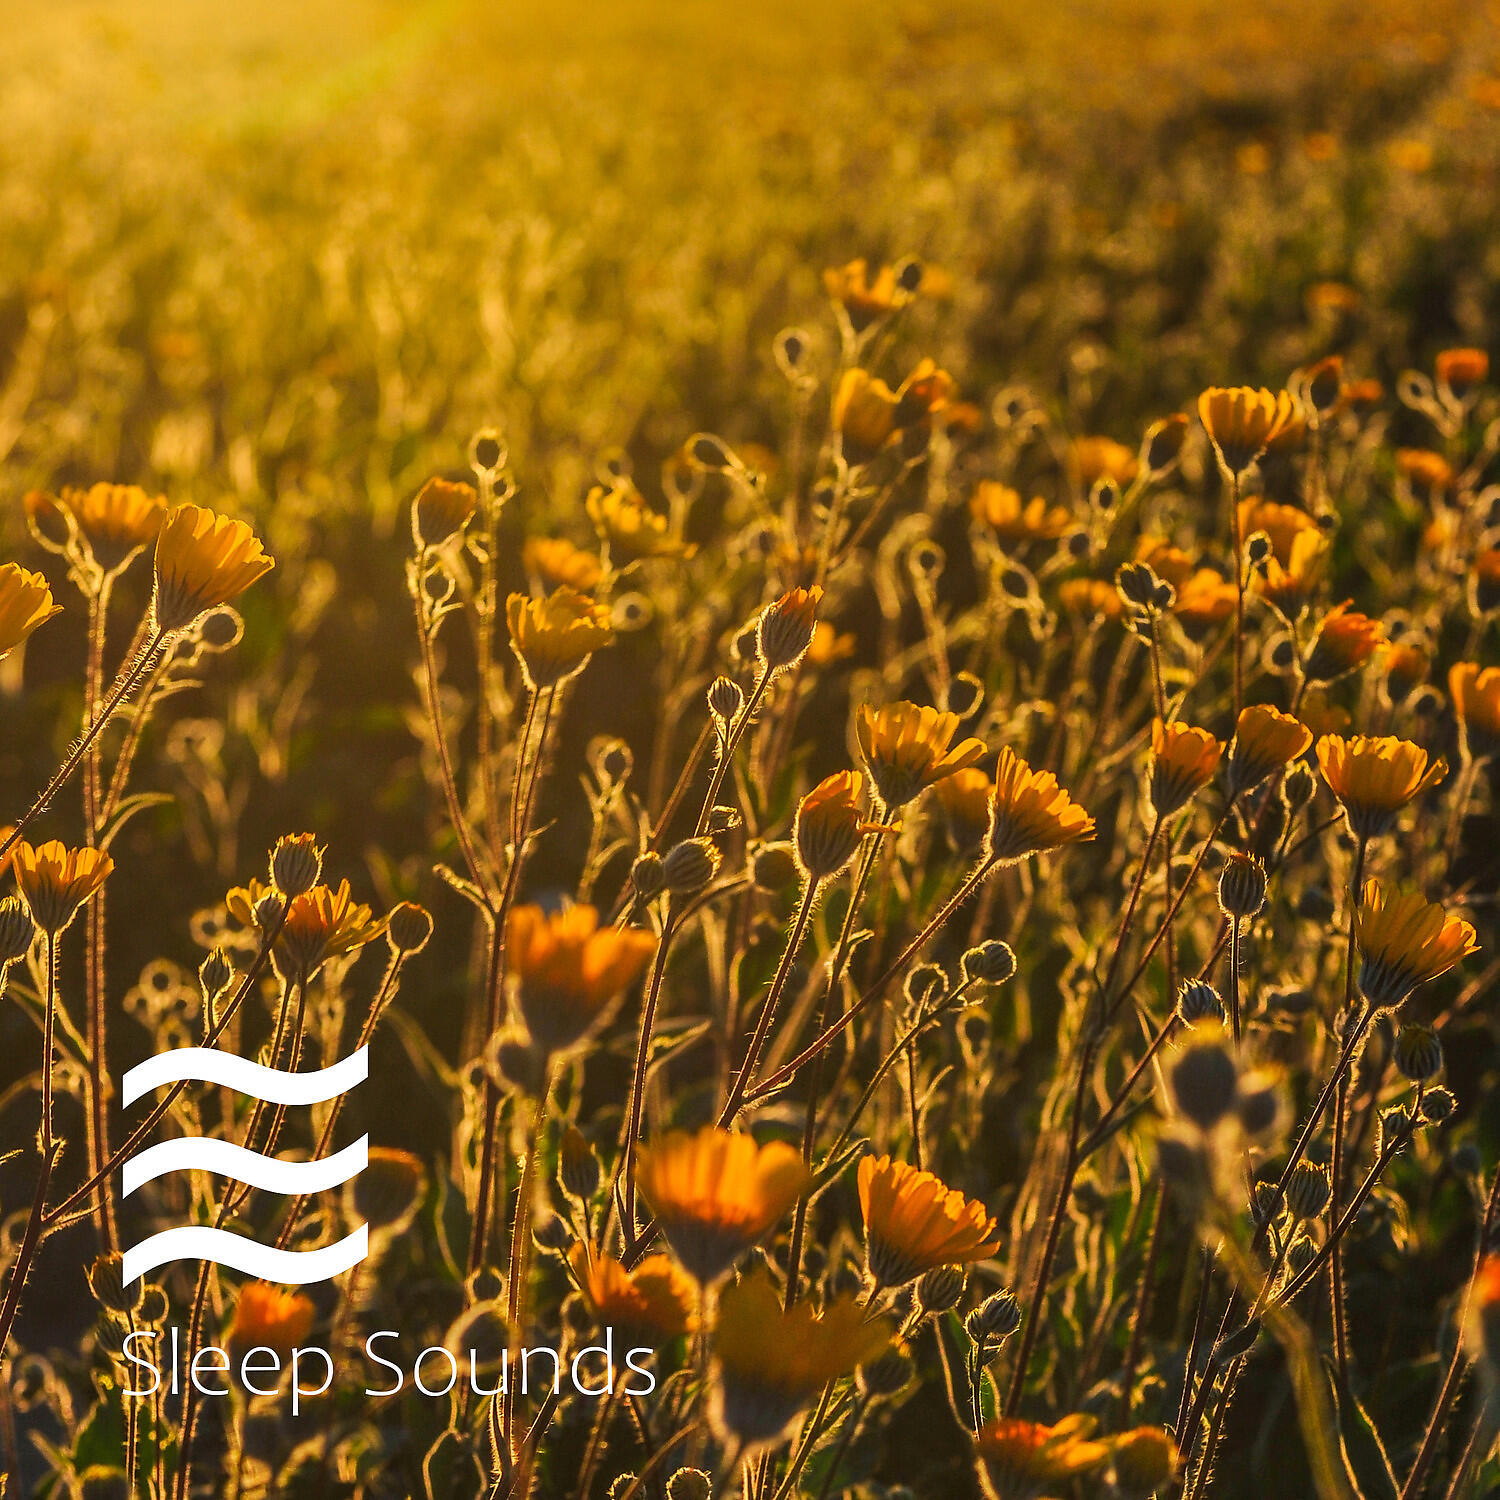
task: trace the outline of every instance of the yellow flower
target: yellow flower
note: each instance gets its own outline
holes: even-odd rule
[[[1428,751],[1412,742],[1394,736],[1345,738],[1331,733],[1318,740],[1317,757],[1324,779],[1345,809],[1351,830],[1358,838],[1369,839],[1389,831],[1399,811],[1446,775],[1448,763],[1442,758],[1429,762]]]
[[[1037,1500],[1076,1478],[1102,1470],[1111,1453],[1107,1444],[1092,1439],[1096,1419],[1078,1413],[1051,1426],[1019,1418],[998,1418],[982,1427],[975,1440],[981,1483],[989,1500]]]
[[[307,1336],[315,1320],[315,1305],[309,1297],[263,1282],[249,1282],[241,1288],[229,1339],[238,1351],[264,1346],[271,1349],[285,1359]]]
[[[1063,535],[1072,525],[1072,513],[1063,505],[1050,505],[1040,495],[1025,502],[1018,490],[998,481],[982,480],[970,500],[971,513],[976,523],[988,526],[1002,545],[1011,546],[1034,540],[1053,540]]]
[[[1272,392],[1262,388],[1208,388],[1199,396],[1198,413],[1226,477],[1235,477],[1250,467],[1280,430],[1290,422],[1296,413],[1294,400],[1286,390]]]
[[[1158,576],[1179,590],[1195,573],[1195,565],[1189,553],[1162,537],[1153,535],[1143,535],[1137,542],[1135,553],[1136,559],[1149,565]]]
[[[55,840],[36,846],[22,839],[14,847],[10,857],[18,887],[36,923],[54,940],[69,924],[81,906],[101,888],[113,869],[113,862],[109,855],[92,848],[71,849]]]
[[[411,522],[414,541],[419,549],[435,548],[462,532],[474,514],[478,503],[477,490],[469,483],[449,481],[434,477],[425,483],[412,504]]]
[[[1229,756],[1228,783],[1231,796],[1250,789],[1306,752],[1312,740],[1311,730],[1299,719],[1267,705],[1253,705],[1241,710]]]
[[[822,588],[815,585],[809,588],[795,587],[765,608],[759,617],[756,634],[757,650],[763,667],[773,671],[793,665],[804,655],[812,641],[818,608],[823,596]]]
[[[900,700],[877,710],[863,703],[856,714],[856,738],[884,808],[892,811],[909,803],[926,788],[958,770],[972,765],[983,756],[985,748],[980,740],[968,737],[949,749],[960,722],[957,715]]]
[[[1159,816],[1166,817],[1179,810],[1216,772],[1223,749],[1222,743],[1208,731],[1178,722],[1164,723],[1158,719],[1153,722],[1149,795],[1154,810]]]
[[[234,600],[275,565],[247,524],[188,503],[174,507],[167,515],[156,541],[154,614],[159,630],[181,630],[207,611]]]
[[[827,879],[839,873],[852,857],[869,825],[861,809],[863,778],[859,772],[847,770],[828,776],[804,796],[799,804],[794,823],[794,843],[798,862],[809,879]]]
[[[129,563],[140,549],[152,542],[159,533],[168,510],[163,499],[149,496],[140,486],[104,483],[97,483],[86,489],[63,489],[59,501],[70,513],[94,560],[105,574],[118,573]]]
[[[1123,613],[1124,606],[1117,589],[1111,582],[1102,579],[1082,577],[1066,580],[1060,584],[1058,592],[1059,605],[1064,612],[1088,620],[1102,619],[1111,620],[1119,618]]]
[[[613,1328],[625,1339],[656,1347],[689,1332],[694,1326],[693,1310],[697,1292],[691,1279],[666,1254],[651,1255],[629,1272],[616,1259],[577,1240],[569,1251],[569,1262],[583,1290],[584,1297],[599,1326]]]
[[[1377,880],[1366,881],[1354,920],[1354,935],[1362,958],[1358,979],[1361,991],[1373,1006],[1383,1010],[1399,1005],[1414,988],[1446,972],[1478,948],[1474,928],[1468,921],[1448,914],[1413,890],[1388,894]]]
[[[561,538],[528,538],[522,546],[522,563],[527,574],[538,579],[548,588],[563,586],[585,593],[592,591],[598,584],[602,575],[602,567],[598,557]]]
[[[1135,450],[1108,436],[1080,436],[1071,442],[1068,455],[1069,468],[1084,489],[1089,489],[1100,479],[1110,479],[1122,489],[1129,486],[1136,477],[1139,467],[1138,457]]]
[[[822,275],[824,288],[830,299],[842,309],[854,333],[860,333],[874,322],[906,304],[911,298],[911,293],[901,286],[893,266],[881,266],[871,280],[868,262],[865,258],[856,258],[842,267],[826,269]]]
[[[1489,375],[1489,357],[1486,351],[1475,348],[1454,348],[1442,351],[1435,358],[1435,372],[1438,385],[1445,388],[1457,400],[1463,401],[1476,385],[1482,384]]]
[[[856,637],[850,633],[839,633],[831,623],[820,619],[815,625],[812,638],[808,648],[806,658],[809,663],[821,667],[846,659],[853,655],[857,646]]]
[[[1235,609],[1236,591],[1234,583],[1211,568],[1200,568],[1178,586],[1173,611],[1191,639],[1199,639],[1215,626],[1221,624],[1233,615]]]
[[[706,1286],[725,1276],[739,1258],[769,1232],[808,1186],[809,1174],[799,1152],[782,1141],[761,1147],[747,1134],[708,1127],[694,1134],[674,1132],[638,1150],[638,1184],[675,1256],[692,1276]]]
[[[1492,755],[1500,746],[1500,667],[1481,668],[1474,662],[1460,662],[1454,664],[1449,673],[1449,686],[1455,710],[1471,754],[1477,757]]]
[[[890,1344],[891,1330],[887,1320],[868,1321],[853,1297],[840,1298],[819,1315],[806,1299],[785,1310],[767,1272],[758,1268],[722,1294],[712,1342],[718,1379],[714,1409],[715,1424],[725,1436],[749,1448],[777,1440],[798,1414],[832,1381],[880,1357]]]
[[[0,564],[0,659],[8,654],[28,638],[34,630],[61,611],[61,607],[54,604],[49,585],[41,574],[28,570],[15,563]]]
[[[1000,752],[995,775],[986,850],[988,859],[1008,864],[1072,843],[1094,839],[1095,820],[1061,787],[1052,771],[1035,771],[1006,746]]]
[[[1363,665],[1385,640],[1384,628],[1379,621],[1349,608],[1350,601],[1346,600],[1330,611],[1321,622],[1306,661],[1304,670],[1309,681],[1320,682],[1331,681]]]
[[[507,922],[507,962],[518,981],[517,997],[520,1011],[533,1042],[547,1055],[566,1050],[589,1035],[624,991],[638,978],[655,950],[655,937],[639,928],[599,927],[597,910],[580,904],[549,915],[536,905],[515,906]]]
[[[348,880],[342,880],[336,890],[319,883],[291,900],[275,953],[286,965],[292,978],[308,979],[329,959],[342,957],[380,936],[385,931],[386,921],[374,917],[371,907],[352,901]]]
[[[507,601],[506,615],[513,650],[532,689],[552,687],[579,672],[594,652],[614,640],[608,608],[564,585],[543,599],[535,600],[523,594],[511,594]]]
[[[1263,572],[1258,575],[1258,591],[1279,609],[1288,620],[1295,620],[1306,605],[1322,580],[1330,550],[1328,539],[1315,529],[1299,533],[1292,543],[1288,560],[1284,565],[1273,553],[1266,561]]]
[[[1172,1436],[1162,1428],[1140,1427],[1106,1440],[1112,1462],[1112,1478],[1115,1487],[1128,1497],[1145,1497],[1153,1495],[1172,1479],[1177,1470],[1179,1454]]]
[[[937,1176],[884,1156],[864,1156],[858,1168],[858,1189],[866,1231],[868,1266],[871,1277],[881,1288],[901,1287],[935,1266],[967,1264],[992,1257],[999,1250],[998,1226],[982,1205],[947,1187]]]
[[[901,399],[884,381],[855,366],[843,372],[836,391],[832,411],[833,428],[839,435],[842,453],[847,463],[856,466],[867,462],[877,454],[897,431],[896,415]]]
[[[946,816],[954,843],[961,852],[971,851],[979,845],[988,827],[990,801],[994,787],[989,777],[977,767],[969,767],[958,771],[936,784],[936,796]]]
[[[671,535],[668,518],[650,507],[630,479],[622,479],[612,487],[594,486],[586,496],[585,507],[599,537],[608,547],[611,561],[623,565],[651,558],[683,555],[687,548]]]

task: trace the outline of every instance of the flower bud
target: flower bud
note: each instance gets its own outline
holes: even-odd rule
[[[714,680],[707,691],[707,701],[711,712],[717,720],[725,724],[731,723],[738,715],[743,705],[744,697],[742,689],[731,678],[721,675]]]
[[[556,1253],[565,1253],[573,1243],[575,1236],[573,1230],[566,1220],[559,1214],[552,1212],[543,1215],[533,1232],[533,1238],[539,1248]]]
[[[664,885],[663,862],[660,856],[652,851],[646,851],[637,857],[631,868],[630,877],[633,888],[641,898],[649,901],[661,892]]]
[[[1242,853],[1234,853],[1226,862],[1220,877],[1218,892],[1220,905],[1225,914],[1236,920],[1243,920],[1254,917],[1265,905],[1266,877],[1264,867],[1260,860]]]
[[[10,964],[22,958],[29,952],[36,933],[35,923],[21,898],[13,894],[0,899],[0,965]]]
[[[794,825],[794,839],[798,858],[811,879],[826,879],[838,874],[853,856],[863,836],[865,820],[859,804],[863,781],[859,772],[844,771],[827,778],[816,786],[800,801]]]
[[[989,940],[963,953],[961,967],[964,978],[972,982],[999,984],[1007,981],[1015,974],[1017,965],[1015,954],[1008,944],[1000,940]]]
[[[1414,1023],[1402,1026],[1396,1038],[1393,1050],[1393,1060],[1398,1071],[1411,1083],[1425,1083],[1441,1070],[1443,1063],[1443,1050],[1436,1032],[1429,1026]]]
[[[903,983],[903,994],[909,1006],[927,1006],[939,1002],[947,989],[947,975],[940,965],[925,963],[916,966],[909,972]]]
[[[1184,1049],[1169,1070],[1168,1076],[1172,1094],[1178,1111],[1204,1132],[1210,1131],[1235,1108],[1238,1078],[1235,1062],[1219,1039],[1209,1039],[1192,1043]]]
[[[523,1037],[512,1033],[498,1034],[488,1053],[489,1070],[494,1078],[508,1089],[533,1097],[539,1096],[543,1084],[546,1061],[542,1054]]]
[[[309,833],[287,835],[279,839],[272,853],[270,865],[271,880],[275,888],[289,899],[304,894],[317,884],[321,874],[323,851],[317,846],[315,836]]]
[[[1315,1257],[1318,1248],[1316,1242],[1306,1234],[1299,1234],[1293,1240],[1287,1252],[1286,1261],[1288,1272],[1294,1277],[1302,1273]]]
[[[590,758],[596,774],[602,785],[616,785],[628,779],[633,769],[633,752],[625,742],[612,736],[604,736],[591,745]]]
[[[96,1299],[107,1311],[122,1316],[129,1316],[139,1308],[145,1289],[145,1281],[139,1277],[127,1287],[123,1280],[123,1257],[117,1252],[108,1252],[97,1257],[88,1269],[87,1274],[90,1287]]]
[[[898,1343],[893,1344],[877,1359],[860,1367],[856,1374],[856,1383],[861,1394],[868,1397],[894,1396],[911,1382],[915,1368],[914,1361],[904,1345]]]
[[[713,879],[719,868],[720,856],[718,849],[710,840],[700,838],[682,841],[671,848],[661,861],[662,888],[675,895],[689,895],[701,890]]]
[[[738,829],[743,825],[743,816],[738,808],[724,804],[718,804],[710,809],[706,824],[706,832],[713,837],[718,837]]]
[[[413,902],[401,902],[391,910],[388,919],[387,934],[389,942],[396,952],[407,955],[421,951],[429,940],[433,930],[433,920],[429,912],[421,905]]]
[[[1155,597],[1161,581],[1151,567],[1142,561],[1123,564],[1116,572],[1115,580],[1117,589],[1127,606],[1142,611],[1153,610]]]
[[[926,1313],[944,1312],[953,1309],[963,1297],[967,1284],[967,1273],[961,1265],[942,1265],[928,1269],[917,1281],[915,1293],[918,1306]]]
[[[591,1200],[598,1188],[601,1174],[599,1158],[586,1138],[572,1125],[564,1133],[560,1146],[559,1181],[563,1191],[573,1198],[586,1203]]]
[[[789,666],[799,661],[810,645],[817,621],[817,609],[823,595],[821,587],[814,586],[808,589],[794,588],[762,611],[757,629],[757,652],[763,667],[775,671]]]
[[[1412,1127],[1413,1118],[1410,1109],[1405,1105],[1395,1105],[1382,1111],[1379,1118],[1378,1150],[1383,1152],[1398,1138],[1407,1134]]]
[[[711,1476],[702,1470],[691,1468],[684,1468],[677,1471],[668,1479],[666,1489],[667,1500],[712,1500],[713,1488]]]
[[[212,1002],[222,995],[234,977],[233,965],[222,947],[216,947],[208,955],[200,966],[198,973],[203,994],[207,1001]]]
[[[988,1297],[968,1314],[965,1320],[965,1330],[975,1343],[1006,1339],[1020,1327],[1022,1316],[1019,1302],[1012,1290],[1003,1289]]]
[[[771,894],[787,889],[799,879],[799,871],[793,845],[786,840],[761,845],[752,852],[749,864],[752,881],[758,890]]]
[[[270,932],[281,919],[285,907],[285,903],[282,896],[273,891],[265,894],[257,901],[252,911],[253,918],[257,928],[264,932]]]
[[[1294,1219],[1299,1221],[1314,1219],[1321,1215],[1328,1203],[1331,1190],[1328,1174],[1323,1168],[1304,1159],[1297,1162],[1286,1184],[1285,1195],[1287,1210]]]
[[[1424,1123],[1431,1125],[1439,1125],[1450,1119],[1457,1107],[1455,1097],[1449,1089],[1440,1086],[1427,1089],[1422,1096],[1420,1113]]]
[[[1274,1128],[1281,1116],[1281,1095],[1275,1081],[1269,1074],[1256,1072],[1241,1080],[1237,1108],[1241,1128],[1252,1137],[1263,1136]]]
[[[1177,461],[1187,434],[1189,423],[1187,416],[1181,413],[1175,413],[1151,425],[1147,430],[1143,446],[1146,470],[1153,475],[1160,474]]]
[[[1225,1005],[1215,988],[1203,980],[1191,979],[1183,982],[1177,996],[1176,1009],[1179,1020],[1186,1025],[1192,1026],[1205,1021],[1222,1025],[1227,1015]]]

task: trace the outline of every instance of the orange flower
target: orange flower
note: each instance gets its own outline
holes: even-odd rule
[[[1152,755],[1149,780],[1149,795],[1154,811],[1161,817],[1170,816],[1186,804],[1215,775],[1223,749],[1222,743],[1208,731],[1178,722],[1164,723],[1158,719],[1152,724]]]
[[[1398,448],[1395,455],[1397,471],[1417,487],[1429,491],[1444,491],[1451,485],[1454,475],[1451,464],[1440,454],[1431,450],[1411,448]]]
[[[315,1322],[315,1306],[309,1297],[263,1282],[249,1282],[241,1288],[229,1339],[238,1351],[266,1346],[285,1359],[301,1343]]]
[[[1263,453],[1267,445],[1296,415],[1295,403],[1289,392],[1239,387],[1206,389],[1199,397],[1198,412],[1225,477],[1232,478],[1241,474]]]
[[[567,1050],[585,1038],[599,1023],[621,995],[641,974],[655,949],[655,937],[640,928],[599,927],[597,909],[587,905],[573,906],[549,915],[533,904],[514,907],[507,922],[507,950],[509,965],[516,978],[518,1007],[534,1044],[548,1055]]]
[[[1320,624],[1303,669],[1310,682],[1331,681],[1363,665],[1386,639],[1384,629],[1379,621],[1351,609],[1348,599],[1329,611]]]
[[[321,883],[292,899],[276,948],[276,955],[288,968],[293,978],[309,979],[327,960],[342,957],[371,942],[385,931],[385,920],[374,917],[371,907],[352,901],[348,880],[342,880],[336,890]]]
[[[888,1157],[863,1156],[858,1171],[859,1196],[866,1230],[868,1267],[871,1277],[880,1287],[895,1288],[906,1284],[935,1266],[962,1265],[990,1258],[1000,1249],[996,1220],[978,1203],[949,1188],[936,1176]]]
[[[819,620],[815,625],[811,641],[808,647],[806,658],[812,665],[820,667],[828,666],[853,656],[858,642],[853,634],[837,632],[834,626],[826,620]]]
[[[94,848],[70,849],[55,839],[36,847],[23,839],[15,844],[10,856],[18,887],[36,923],[53,941],[67,927],[82,905],[101,888],[114,868],[110,856]]]
[[[1460,662],[1454,664],[1449,673],[1449,685],[1454,707],[1470,753],[1477,757],[1488,756],[1500,749],[1500,667],[1481,668],[1474,662]]]
[[[1478,948],[1474,926],[1411,891],[1386,892],[1377,880],[1366,881],[1354,919],[1354,936],[1362,957],[1358,980],[1362,994],[1379,1010],[1398,1006],[1414,988],[1450,970]]]
[[[522,563],[527,574],[539,580],[549,589],[563,585],[582,593],[588,593],[596,587],[602,575],[602,566],[597,556],[577,547],[565,538],[527,538],[522,547]]]
[[[970,500],[970,508],[975,522],[988,526],[1003,545],[1014,546],[1031,540],[1052,540],[1063,535],[1072,526],[1072,515],[1065,506],[1049,505],[1040,495],[1026,502],[1016,489],[994,480],[982,480]]]
[[[689,550],[671,534],[668,517],[650,508],[630,479],[622,479],[612,487],[594,486],[585,498],[585,508],[601,541],[607,544],[612,562],[624,565],[651,558],[683,555]]]
[[[852,1295],[833,1302],[820,1316],[809,1299],[785,1308],[766,1270],[758,1268],[722,1294],[712,1343],[718,1380],[713,1413],[715,1424],[725,1437],[749,1449],[778,1440],[794,1419],[829,1383],[880,1357],[890,1344],[891,1330],[887,1319],[869,1321]]]
[[[1297,540],[1308,533],[1321,537],[1321,532],[1315,520],[1299,507],[1273,502],[1257,496],[1240,501],[1237,511],[1241,537],[1247,539],[1258,532],[1264,532],[1272,545],[1273,557],[1283,566],[1291,566]]]
[[[822,278],[826,294],[842,311],[854,333],[858,334],[877,320],[906,305],[911,299],[912,292],[902,286],[893,267],[881,265],[871,280],[868,261],[861,256],[840,267],[823,270]]]
[[[411,522],[414,541],[419,549],[430,549],[441,545],[464,530],[475,512],[478,501],[477,490],[470,484],[433,478],[425,483],[412,504]]]
[[[1228,782],[1231,795],[1235,796],[1251,788],[1304,753],[1311,743],[1312,735],[1306,725],[1293,716],[1266,705],[1253,705],[1241,710],[1229,756]]]
[[[891,440],[897,431],[896,415],[900,402],[899,396],[882,380],[855,366],[843,372],[835,394],[832,411],[832,424],[840,439],[841,450],[847,463],[856,466],[868,462]]]
[[[1173,611],[1190,638],[1198,640],[1215,626],[1223,623],[1233,615],[1235,609],[1236,591],[1234,583],[1211,568],[1200,568],[1179,585]]]
[[[158,628],[167,631],[185,628],[209,610],[232,601],[275,566],[256,535],[245,523],[188,503],[174,507],[166,516],[156,541],[154,612]]]
[[[983,1426],[975,1440],[981,1482],[988,1500],[1038,1500],[1079,1477],[1101,1471],[1110,1458],[1110,1449],[1105,1443],[1093,1440],[1096,1419],[1080,1414],[1065,1418],[1053,1426],[1018,1418],[999,1418]]]
[[[949,749],[959,725],[959,716],[901,700],[876,710],[863,703],[856,714],[856,734],[860,750],[885,809],[892,810],[905,806],[929,786],[979,760],[985,752],[983,742],[969,737]]]
[[[695,1134],[675,1132],[639,1149],[637,1170],[640,1188],[676,1258],[700,1284],[711,1285],[727,1273],[738,1259],[770,1231],[808,1186],[809,1173],[798,1150],[780,1141],[761,1147],[747,1134],[708,1127]]]
[[[1427,677],[1431,663],[1427,651],[1409,642],[1388,642],[1380,648],[1380,664],[1384,672],[1388,691],[1392,701],[1400,701]]]
[[[1412,742],[1392,736],[1344,738],[1330,733],[1318,741],[1317,757],[1324,779],[1344,807],[1352,832],[1364,840],[1388,832],[1398,812],[1445,776],[1448,764],[1441,757],[1429,763],[1428,751]]]
[[[1149,565],[1157,575],[1176,589],[1180,589],[1194,575],[1195,565],[1190,554],[1161,537],[1147,534],[1139,538],[1135,551],[1136,559]]]
[[[855,853],[868,826],[860,805],[864,779],[858,771],[846,770],[827,777],[804,796],[799,804],[794,823],[794,845],[799,863],[807,878],[818,880],[828,879],[840,872]]]
[[[579,672],[593,653],[614,640],[608,608],[567,587],[559,587],[544,599],[534,600],[523,594],[511,594],[507,601],[506,615],[513,649],[532,690],[555,686]]]
[[[1000,751],[994,782],[986,847],[987,858],[998,863],[1015,863],[1034,854],[1095,838],[1095,820],[1061,787],[1052,771],[1035,771],[1006,746]]]
[[[569,1251],[569,1262],[580,1283],[585,1298],[599,1326],[615,1328],[624,1339],[655,1347],[691,1331],[695,1323],[692,1311],[697,1295],[691,1279],[666,1255],[650,1255],[630,1272],[616,1259],[577,1240]]]
[[[1491,548],[1479,552],[1474,559],[1470,575],[1471,597],[1476,613],[1487,615],[1500,608],[1500,548]]]
[[[1075,438],[1070,444],[1068,456],[1069,468],[1084,489],[1088,489],[1101,479],[1110,479],[1123,490],[1136,478],[1139,468],[1138,456],[1135,450],[1107,436],[1094,435]]]
[[[763,667],[773,672],[793,665],[802,658],[812,641],[819,605],[823,597],[823,589],[815,585],[809,588],[796,587],[784,594],[761,613],[756,631],[757,650]]]
[[[1106,580],[1094,578],[1073,578],[1061,583],[1058,590],[1059,607],[1066,613],[1088,620],[1111,620],[1119,618],[1123,613],[1123,604],[1114,585]]]
[[[7,655],[28,638],[34,630],[61,611],[61,607],[54,604],[50,588],[45,578],[14,563],[0,564],[0,659]]]
[[[1263,571],[1258,576],[1258,590],[1289,620],[1295,620],[1310,600],[1322,579],[1331,547],[1326,537],[1315,530],[1298,533],[1292,544],[1289,558],[1284,565],[1274,554],[1267,559]]]
[[[1489,375],[1489,357],[1486,351],[1475,348],[1453,348],[1441,352],[1436,356],[1435,369],[1437,384],[1460,402],[1466,399],[1475,386],[1483,383]]]

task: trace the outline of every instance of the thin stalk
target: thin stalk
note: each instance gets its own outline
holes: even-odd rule
[[[530,1234],[537,1162],[552,1084],[552,1070],[546,1069],[536,1102],[514,1212],[506,1280],[507,1302],[507,1324],[515,1352],[523,1341],[528,1286]],[[520,1455],[513,1444],[517,1380],[507,1381],[503,1399],[503,1428],[506,1459],[513,1464]]]
[[[1231,474],[1231,524],[1235,561],[1236,600],[1233,645],[1233,712],[1236,722],[1241,711],[1243,700],[1244,595],[1245,589],[1243,545],[1239,515],[1240,482],[1238,472]]]
[[[1137,1285],[1121,1381],[1120,1426],[1123,1431],[1129,1426],[1133,1394],[1133,1385],[1144,1335],[1145,1324],[1150,1312],[1153,1286],[1160,1249],[1166,1197],[1165,1184],[1158,1184],[1143,1268]]]
[[[738,747],[769,686],[772,674],[771,667],[763,667],[749,698],[744,702],[724,742],[722,751],[714,767],[701,809],[694,827],[694,837],[701,837],[707,828],[708,820]]]

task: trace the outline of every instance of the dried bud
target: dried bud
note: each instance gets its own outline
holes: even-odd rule
[[[1236,920],[1243,920],[1254,917],[1265,905],[1266,879],[1264,866],[1257,858],[1241,853],[1234,853],[1226,862],[1220,877],[1218,892],[1220,905],[1225,914]]]
[[[599,1158],[586,1138],[574,1126],[569,1126],[564,1133],[560,1145],[559,1182],[564,1192],[574,1198],[586,1203],[593,1197],[598,1188],[601,1174]]]
[[[1008,944],[1000,940],[989,940],[964,952],[961,961],[962,974],[967,981],[994,984],[1005,983],[1015,974],[1017,965],[1014,952]]]
[[[289,899],[302,895],[316,885],[321,875],[323,852],[317,845],[314,834],[305,833],[297,835],[287,835],[279,839],[272,853],[270,864],[271,879],[275,888]]]
[[[429,912],[420,904],[412,902],[401,902],[392,909],[388,917],[387,936],[391,946],[399,953],[408,955],[421,951],[429,940],[433,930],[433,920]]]
[[[1006,1339],[1020,1327],[1022,1316],[1019,1301],[1011,1290],[1003,1289],[988,1297],[968,1314],[965,1320],[965,1330],[975,1344]]]
[[[961,1265],[942,1265],[930,1269],[921,1276],[916,1284],[915,1294],[918,1306],[926,1313],[944,1312],[956,1307],[963,1296],[967,1285],[967,1273]]]
[[[716,846],[708,839],[698,838],[680,842],[671,848],[661,861],[662,888],[674,895],[690,895],[703,889],[713,879],[719,868],[720,855]]]
[[[631,868],[630,877],[633,888],[642,899],[651,900],[660,893],[664,886],[663,859],[654,851],[646,851],[637,857]]]
[[[724,441],[712,434],[700,432],[689,439],[686,448],[693,463],[705,469],[720,471],[741,467]]]
[[[1320,1216],[1327,1205],[1331,1191],[1330,1181],[1326,1170],[1304,1159],[1297,1162],[1286,1184],[1285,1197],[1287,1210],[1294,1220],[1311,1220]]]
[[[1226,1015],[1226,1009],[1223,1000],[1212,985],[1200,979],[1191,979],[1183,982],[1178,993],[1176,1009],[1179,1020],[1190,1027],[1204,1021],[1223,1025]]]
[[[618,785],[628,779],[633,769],[633,754],[628,745],[621,740],[612,736],[601,736],[593,742],[590,748],[590,760],[600,784],[605,786]]]
[[[0,965],[10,964],[22,958],[29,952],[36,933],[35,923],[21,898],[13,895],[0,899]]]
[[[1147,471],[1155,476],[1163,472],[1178,460],[1189,426],[1187,415],[1175,413],[1151,425],[1147,430],[1143,445],[1144,461]]]
[[[716,838],[739,829],[743,824],[743,816],[738,808],[723,804],[718,804],[710,809],[706,824],[706,833]]]
[[[1129,562],[1117,569],[1115,580],[1117,589],[1127,606],[1142,611],[1154,610],[1157,592],[1162,582],[1151,567],[1143,562]]]

